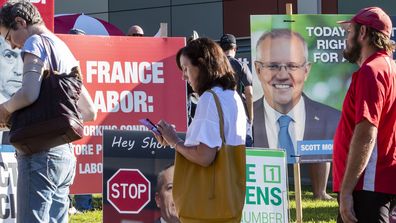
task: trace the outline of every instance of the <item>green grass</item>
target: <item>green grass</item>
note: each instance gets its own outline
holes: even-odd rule
[[[101,223],[102,221],[102,210],[98,209],[97,210],[86,212],[81,214],[77,214],[69,217],[69,222],[72,223]]]
[[[335,199],[330,201],[322,201],[313,199],[313,194],[304,188],[303,187],[302,196],[302,200],[303,212],[302,214],[304,223],[320,223],[329,222],[333,223],[336,222],[338,205]],[[296,207],[294,191],[289,192],[290,196],[290,218],[292,222],[296,222]],[[336,198],[336,194],[329,194],[333,197]]]
[[[313,196],[312,192],[309,192],[309,188],[303,188],[302,195],[303,203],[302,201],[303,209],[303,222],[310,223],[322,223],[329,222],[333,223],[336,222],[337,212],[337,204],[336,200],[328,201],[323,201],[313,200]],[[94,196],[94,205],[95,211],[86,212],[84,213],[71,216],[69,220],[70,223],[102,223],[102,208],[101,204],[102,200],[102,195],[98,194]],[[291,222],[295,222],[296,218],[294,191],[290,191],[290,208]],[[334,198],[337,195],[331,194]]]
[[[102,195],[100,194],[94,194],[93,197],[93,201],[94,211],[90,211],[75,215],[69,216],[69,222],[72,223],[102,223],[103,216],[102,213]]]

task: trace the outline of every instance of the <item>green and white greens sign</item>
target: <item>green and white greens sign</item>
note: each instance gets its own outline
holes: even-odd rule
[[[246,152],[246,191],[245,204],[243,212],[242,221],[244,223],[267,223],[271,222],[278,223],[284,223],[289,222],[288,211],[288,200],[286,170],[286,159],[284,151],[274,150],[248,149]]]

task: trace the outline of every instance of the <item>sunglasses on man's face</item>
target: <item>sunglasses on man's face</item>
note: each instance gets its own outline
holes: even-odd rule
[[[129,36],[133,36],[142,37],[143,35],[143,34],[135,33]]]

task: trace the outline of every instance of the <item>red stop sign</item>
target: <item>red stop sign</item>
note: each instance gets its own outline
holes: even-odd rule
[[[149,203],[150,199],[150,181],[137,169],[119,169],[107,182],[107,199],[118,212],[120,213],[137,214]]]

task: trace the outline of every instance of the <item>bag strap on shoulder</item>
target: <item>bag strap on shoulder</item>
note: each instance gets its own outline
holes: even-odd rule
[[[48,58],[49,68],[52,72],[54,74],[58,75],[59,73],[58,69],[58,65],[54,52],[53,47],[50,45],[49,40],[41,35],[40,36],[42,41],[44,45],[44,49],[46,53]],[[71,74],[75,75],[74,76],[82,81],[83,79],[83,78],[80,66],[76,66],[71,69]],[[55,67],[53,62],[53,61],[55,61]],[[45,74],[44,77],[47,77]]]
[[[48,59],[49,67],[53,72],[58,70],[54,67],[53,61],[56,61],[55,56],[53,52],[52,48],[49,43],[48,41],[49,40],[45,38],[41,35],[39,36],[41,37]]]
[[[220,134],[222,141],[223,145],[227,144],[226,143],[226,141],[224,133],[224,123],[223,112],[219,99],[217,95],[214,91],[210,89],[210,90],[207,91],[209,92],[213,95],[216,105],[219,117],[220,130]]]

